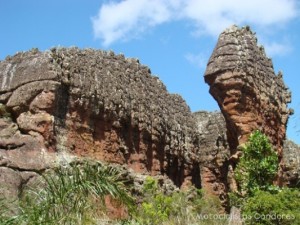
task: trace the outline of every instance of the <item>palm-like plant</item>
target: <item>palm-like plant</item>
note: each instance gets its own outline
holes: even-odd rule
[[[132,211],[134,204],[133,198],[128,193],[126,189],[120,173],[115,167],[104,165],[99,162],[83,161],[85,162],[74,162],[65,167],[61,166],[43,175],[41,181],[28,191],[21,202],[21,209],[22,211],[17,221],[22,221],[22,224],[33,224],[95,224],[97,219],[105,214],[105,197],[108,196],[121,205]]]

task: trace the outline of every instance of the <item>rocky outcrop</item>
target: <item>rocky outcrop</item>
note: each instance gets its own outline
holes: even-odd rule
[[[219,197],[224,206],[226,205],[227,201],[228,184],[227,177],[229,166],[228,162],[230,155],[230,151],[229,146],[227,141],[226,128],[226,124],[223,115],[219,112],[213,112],[199,111],[194,114],[196,121],[199,134],[199,148],[201,149],[200,158],[200,167],[201,181],[202,187]]]
[[[255,36],[248,27],[240,28],[233,26],[221,33],[221,34],[212,55],[209,60],[205,74],[205,80],[210,86],[210,92],[217,101],[226,120],[229,140],[232,149],[236,149],[238,145],[245,142],[252,131],[256,129],[260,129],[269,136],[274,146],[281,150],[285,139],[287,120],[292,111],[286,106],[291,100],[291,93],[284,84],[282,74],[275,75],[272,62],[265,54],[264,47],[257,47],[257,40]]]
[[[260,129],[269,136],[273,144],[278,150],[281,159],[287,119],[291,111],[287,107],[291,95],[283,83],[282,74],[275,76],[271,61],[266,57],[262,48],[258,47],[253,33],[247,28],[232,27],[221,34],[217,45],[210,59],[205,75],[205,80],[210,86],[210,91],[220,106],[221,112],[208,113],[203,111],[192,114],[185,102],[179,95],[169,94],[166,88],[158,78],[152,75],[149,68],[140,64],[137,59],[132,59],[109,52],[90,49],[67,48],[54,48],[49,51],[41,52],[36,49],[9,57],[0,63],[0,195],[10,199],[17,199],[28,182],[59,163],[68,162],[77,157],[87,157],[103,161],[125,165],[127,169],[136,173],[155,175],[170,178],[178,188],[193,184],[197,187],[202,187],[219,196],[225,207],[227,202],[227,192],[234,185],[233,172],[237,147],[246,141],[250,133],[256,129]],[[299,176],[299,160],[293,160],[299,149],[286,143],[287,152],[282,162],[283,178],[287,183],[294,185]]]
[[[193,183],[200,187],[199,153],[197,128],[189,108],[180,96],[169,94],[159,78],[152,76],[149,68],[140,64],[137,59],[128,59],[121,55],[116,55],[112,52],[99,51],[90,49],[80,50],[76,48],[55,48],[50,51],[40,52],[35,49],[29,52],[19,53],[0,62],[0,100],[2,111],[0,121],[0,165],[3,171],[1,175],[2,183],[8,183],[16,190],[29,180],[22,172],[42,173],[46,169],[52,167],[60,160],[64,160],[63,153],[121,164],[125,164],[134,171],[154,175],[163,174],[169,176],[177,186],[184,186]],[[15,180],[9,183],[8,179]]]
[[[289,140],[284,141],[283,156],[283,178],[286,184],[290,187],[300,187],[300,146]]]
[[[24,134],[20,128],[21,127],[7,115],[0,118],[0,199],[7,199],[9,203],[9,207],[14,213],[16,208],[14,206],[18,203],[18,199],[22,194],[23,189],[33,180],[36,178],[47,169],[54,167],[62,158],[60,155],[56,155],[52,150],[48,149],[44,138],[38,133],[34,131],[30,131],[30,134]],[[28,123],[30,126],[31,122],[29,119]]]
[[[255,35],[248,27],[240,28],[233,26],[221,33],[217,44],[209,60],[205,74],[205,81],[210,85],[210,93],[217,101],[226,121],[228,142],[231,150],[232,158],[236,158],[237,147],[245,142],[252,131],[259,129],[269,137],[273,145],[278,150],[280,161],[282,157],[283,142],[286,136],[286,127],[289,115],[293,112],[286,106],[291,100],[291,93],[285,85],[283,81],[282,73],[275,75],[271,59],[267,58],[263,47],[258,47]]]

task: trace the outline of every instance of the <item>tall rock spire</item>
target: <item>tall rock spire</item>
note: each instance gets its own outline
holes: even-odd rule
[[[210,87],[210,92],[217,102],[224,116],[226,121],[228,141],[230,145],[232,155],[236,154],[238,145],[246,142],[251,132],[258,129],[267,135],[278,152],[279,158],[281,161],[282,155],[283,142],[286,136],[286,127],[288,118],[292,111],[288,106],[291,101],[291,93],[285,85],[283,81],[282,73],[275,75],[271,59],[267,57],[263,47],[258,45],[256,35],[247,27],[239,28],[235,25],[230,27],[220,34],[217,44],[209,60],[204,77],[206,82]]]

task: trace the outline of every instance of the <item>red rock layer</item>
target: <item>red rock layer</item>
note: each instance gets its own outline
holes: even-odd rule
[[[196,126],[189,108],[180,96],[169,94],[160,80],[156,77],[152,76],[149,68],[140,64],[137,59],[128,59],[121,55],[116,55],[112,52],[99,51],[90,49],[81,50],[77,48],[62,48],[44,52],[35,49],[29,52],[19,53],[0,62],[0,105],[11,114],[8,118],[0,117],[0,125],[7,131],[0,133],[0,165],[6,166],[20,170],[30,170],[38,172],[45,169],[52,163],[54,155],[49,153],[67,152],[79,156],[87,156],[95,159],[127,165],[137,172],[146,172],[153,175],[163,174],[172,179],[177,186],[182,186],[194,183],[200,186],[200,177],[198,161],[198,152]],[[45,162],[42,158],[51,158],[51,162]]]
[[[245,142],[249,134],[256,129],[260,129],[269,136],[274,146],[281,150],[285,137],[287,120],[291,112],[287,105],[291,100],[291,95],[283,81],[282,74],[275,75],[272,63],[270,59],[266,57],[263,47],[258,47],[256,37],[247,27],[239,29],[235,25],[222,33],[219,38],[218,42],[210,59],[205,74],[205,80],[210,86],[210,92],[218,103],[225,117],[231,146],[234,149],[240,144]]]
[[[259,47],[254,33],[248,27],[240,28],[233,26],[224,31],[220,36],[217,44],[209,60],[205,74],[205,81],[210,85],[210,93],[217,101],[226,121],[228,141],[233,155],[235,154],[238,146],[246,142],[250,133],[258,128],[269,137],[273,145],[278,150],[280,161],[282,157],[283,142],[286,136],[286,127],[289,116],[291,112],[287,105],[291,100],[291,93],[284,84],[282,74],[275,75],[272,62],[266,55],[263,47]]]

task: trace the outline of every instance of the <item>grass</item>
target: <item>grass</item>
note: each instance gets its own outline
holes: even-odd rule
[[[143,201],[137,210],[137,214],[133,218],[129,224],[150,225],[196,225],[200,224],[205,225],[223,225],[228,221],[220,216],[221,204],[218,198],[202,191],[194,188],[184,191],[177,191],[167,195],[160,189],[157,181],[151,177],[148,177],[144,184],[143,193],[144,197]]]
[[[3,211],[1,224],[13,224],[48,225],[61,224],[65,225],[72,224],[98,224],[97,220],[102,220],[106,212],[105,198],[109,196],[114,202],[118,204],[117,207],[126,207],[129,211],[134,209],[134,201],[125,187],[124,181],[116,168],[96,162],[85,161],[73,163],[65,167],[61,166],[44,174],[40,180],[35,183],[30,189],[26,191],[20,202],[20,214],[13,218],[7,218]]]
[[[226,219],[217,219],[213,217],[219,215],[221,208],[219,200],[216,196],[212,196],[200,190],[192,189],[188,191],[176,191],[168,195],[164,193],[157,180],[151,177],[147,178],[141,191],[140,204],[136,204],[138,201],[129,194],[128,185],[117,168],[97,162],[86,161],[74,162],[67,166],[60,166],[45,173],[30,186],[22,195],[19,206],[19,214],[14,217],[10,217],[7,211],[2,208],[0,203],[0,225],[52,225],[56,224],[69,225],[90,225],[94,224],[135,225],[194,225],[198,224],[217,225],[226,224]],[[108,195],[115,208],[126,209],[129,217],[113,219],[109,215],[106,202]]]

